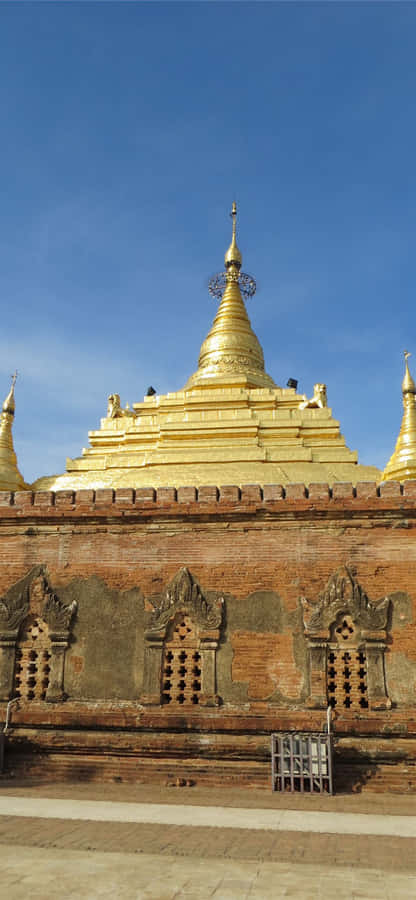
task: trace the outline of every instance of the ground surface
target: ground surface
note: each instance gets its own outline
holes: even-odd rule
[[[275,794],[260,791],[116,784],[49,785],[7,781],[0,782],[0,895],[12,900],[31,898],[85,898],[116,897],[122,900],[169,900],[213,898],[217,900],[267,900],[274,897],[315,898],[377,898],[383,900],[416,897],[416,797],[391,795],[325,797]]]

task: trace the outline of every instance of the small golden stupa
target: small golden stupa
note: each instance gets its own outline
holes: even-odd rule
[[[393,480],[400,482],[411,479],[416,479],[416,385],[410,373],[408,363],[409,352],[404,350],[405,362],[405,373],[402,385],[404,411],[400,430],[395,449],[383,473],[382,481]]]
[[[236,207],[233,203],[231,244],[225,256],[225,271],[211,279],[210,292],[221,301],[212,327],[201,347],[197,371],[191,376],[183,390],[163,395],[145,396],[144,401],[122,409],[118,394],[110,394],[106,418],[102,418],[100,429],[89,433],[90,445],[79,459],[68,459],[66,474],[41,478],[32,486],[36,489],[75,489],[79,488],[208,485],[304,482],[379,481],[381,472],[376,468],[358,465],[356,452],[349,451],[327,404],[325,384],[316,384],[312,399],[296,393],[296,388],[279,388],[265,371],[262,348],[252,329],[243,298],[252,296],[255,290],[255,280],[241,272],[242,256],[236,242]]]
[[[17,491],[29,489],[18,469],[16,456],[13,444],[12,427],[15,414],[15,405],[14,388],[17,376],[16,372],[12,377],[12,384],[9,392],[3,404],[0,421],[0,490]]]

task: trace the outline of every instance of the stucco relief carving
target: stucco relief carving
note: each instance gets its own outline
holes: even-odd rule
[[[75,600],[69,604],[65,604],[50,587],[45,576],[42,575],[43,585],[44,599],[42,611],[42,617],[49,627],[51,632],[67,632],[70,627],[71,621],[77,609],[77,604]]]
[[[313,707],[325,707],[328,702],[340,704],[340,686],[342,681],[344,692],[343,705],[347,710],[355,705],[362,708],[385,709],[392,706],[387,694],[384,661],[387,639],[387,630],[390,601],[388,596],[375,602],[371,601],[349,567],[342,567],[331,575],[325,588],[318,596],[316,601],[301,598],[305,633],[310,652],[310,667],[311,685],[309,705]]]
[[[189,615],[197,627],[205,631],[219,629],[222,619],[223,598],[215,602],[207,600],[202,594],[199,584],[192,576],[187,568],[183,567],[175,576],[166,589],[159,601],[152,603],[153,609],[149,626],[146,630],[148,634],[158,633],[165,629],[176,612],[181,612],[185,615]]]
[[[193,669],[198,671],[197,687],[192,692],[193,704],[203,706],[216,706],[220,702],[216,692],[216,662],[215,655],[218,644],[223,614],[223,598],[215,599],[207,598],[203,593],[199,584],[186,567],[182,567],[156,601],[149,601],[152,607],[145,633],[145,658],[143,691],[141,702],[148,705],[159,705],[168,699],[175,706],[175,693],[170,690],[175,682],[175,671],[179,675],[183,669],[183,677],[177,683],[185,685],[178,693],[177,702],[186,704],[188,696],[188,679],[190,675],[189,659],[193,658]],[[192,635],[192,648],[187,648],[187,643]]]
[[[64,603],[51,586],[45,565],[35,567],[22,579],[10,588],[5,597],[0,600],[0,699],[8,700],[13,694],[17,647],[20,657],[26,658],[28,635],[37,633],[39,623],[46,625],[51,647],[49,666],[49,676],[45,699],[51,701],[63,699],[64,657],[69,641],[71,623],[77,608],[76,600],[69,604]]]
[[[307,634],[313,635],[330,629],[341,615],[350,615],[355,625],[365,632],[386,631],[390,601],[388,597],[383,598],[375,603],[371,602],[363,589],[349,568],[343,567],[331,575],[324,591],[319,594],[318,600],[314,602],[301,597],[303,609],[305,630]]]
[[[0,636],[7,632],[13,632],[17,630],[29,611],[29,599],[28,592],[16,597],[5,597],[0,599]]]

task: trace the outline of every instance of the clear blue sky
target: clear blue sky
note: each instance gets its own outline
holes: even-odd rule
[[[19,368],[15,444],[24,478],[65,471],[65,457],[79,455],[89,429],[98,427],[109,392],[120,392],[123,403],[140,400],[150,383],[161,393],[181,388],[197,364],[198,349],[210,326],[216,308],[206,289],[208,277],[221,268],[230,230],[229,207],[235,196],[240,207],[239,243],[244,256],[243,269],[257,277],[259,291],[249,307],[252,324],[264,348],[267,369],[279,385],[298,377],[300,391],[311,394],[314,381],[327,382],[330,404],[351,449],[358,449],[361,462],[383,466],[393,450],[401,419],[402,349],[409,348],[416,375],[415,293],[416,289],[416,3],[384,3],[4,2],[0,4],[1,192],[0,217],[0,288],[2,297],[0,391],[6,395],[11,370]]]

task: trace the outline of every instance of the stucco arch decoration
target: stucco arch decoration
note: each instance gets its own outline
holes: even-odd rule
[[[162,701],[162,660],[164,648],[170,625],[179,614],[190,619],[196,629],[198,636],[198,647],[201,658],[201,678],[202,682],[199,706],[217,706],[220,701],[216,693],[216,662],[215,655],[218,644],[223,616],[223,598],[212,600],[204,596],[199,584],[186,567],[182,567],[178,572],[157,601],[150,601],[152,608],[144,634],[145,645],[144,682],[141,703],[148,705],[160,705]]]
[[[13,690],[16,650],[21,630],[29,616],[43,621],[47,627],[51,648],[49,683],[46,692],[45,700],[51,702],[64,700],[64,669],[65,653],[69,643],[72,620],[77,610],[77,602],[65,604],[51,586],[46,566],[40,565],[33,568],[26,576],[11,587],[4,597],[0,599],[0,700],[9,700],[13,695]]]
[[[305,634],[310,652],[310,694],[308,703],[311,707],[322,708],[328,705],[328,655],[331,650],[335,652],[340,646],[340,641],[345,640],[345,646],[353,646],[357,650],[362,650],[366,658],[366,683],[369,709],[390,709],[391,702],[387,694],[384,660],[387,641],[387,630],[390,601],[389,597],[384,597],[374,603],[370,600],[350,568],[343,566],[331,575],[325,588],[319,595],[315,602],[301,597]]]

